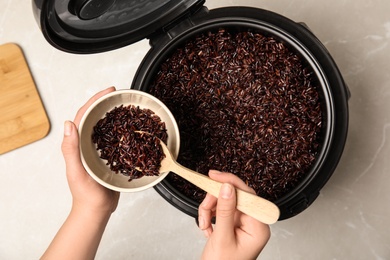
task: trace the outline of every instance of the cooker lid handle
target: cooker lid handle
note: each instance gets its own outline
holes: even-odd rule
[[[102,15],[108,11],[113,4],[114,4],[115,0],[71,0],[69,4],[69,5],[73,7],[75,13],[80,19],[84,20],[88,20],[96,18]]]
[[[165,26],[181,22],[183,18],[196,12],[203,7],[205,0],[144,0],[140,1],[120,0],[32,0],[34,14],[43,34],[48,42],[55,47],[63,51],[80,54],[87,54],[108,51],[122,47],[150,37],[163,30]]]

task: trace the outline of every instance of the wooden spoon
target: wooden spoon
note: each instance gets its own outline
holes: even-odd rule
[[[280,215],[279,208],[273,203],[254,194],[246,192],[236,188],[237,202],[237,209],[246,214],[266,224],[272,224],[276,222]],[[222,184],[204,175],[180,165],[173,157],[165,143],[160,140],[160,144],[166,157],[161,162],[161,166],[159,170],[160,173],[169,172],[173,172],[200,188],[218,198],[220,188]],[[149,133],[141,131],[136,131],[142,133],[149,134]]]

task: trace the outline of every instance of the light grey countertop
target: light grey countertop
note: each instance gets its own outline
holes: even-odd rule
[[[354,1],[285,1],[213,0],[204,4],[210,9],[223,6],[242,5],[267,9],[278,13],[298,22],[305,22],[328,49],[339,67],[352,94],[349,101],[350,119],[349,134],[343,155],[337,169],[316,200],[307,210],[295,217],[271,225],[272,237],[261,255],[262,259],[390,259],[390,126],[390,2],[385,0],[371,1],[358,0]],[[11,42],[16,43],[23,49],[51,123],[50,133],[43,139],[0,156],[0,259],[37,259],[48,245],[67,215],[71,205],[71,198],[66,179],[64,163],[60,148],[63,132],[63,121],[73,119],[77,110],[87,99],[100,90],[112,85],[118,88],[129,88],[136,70],[149,48],[149,43],[145,40],[117,50],[95,55],[75,55],[62,52],[54,48],[46,42],[33,17],[31,1],[0,0],[0,44]],[[205,243],[203,236],[196,226],[194,219],[178,211],[151,189],[144,192],[122,195],[118,208],[110,220],[100,246],[96,259],[198,259]]]

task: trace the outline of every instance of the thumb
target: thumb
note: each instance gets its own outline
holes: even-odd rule
[[[236,207],[236,194],[234,186],[228,183],[225,183],[221,186],[217,203],[216,218],[216,223],[215,230],[221,240],[219,241],[229,241],[230,239],[234,239],[234,230]]]
[[[61,149],[62,147],[62,152],[64,157],[67,171],[68,178],[73,179],[78,176],[72,176],[79,172],[84,170],[84,169],[81,163],[79,147],[78,146],[79,141],[78,132],[76,127],[74,123],[70,121],[66,121],[64,124],[64,135],[62,144]]]

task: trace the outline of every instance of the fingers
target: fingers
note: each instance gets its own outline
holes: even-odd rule
[[[82,178],[88,175],[86,174],[78,174],[81,173],[86,173],[80,159],[79,142],[78,130],[77,129],[80,121],[83,115],[90,105],[94,102],[99,98],[111,92],[115,91],[115,87],[111,87],[99,92],[87,101],[85,105],[80,108],[76,115],[74,122],[68,121],[64,122],[64,134],[63,141],[61,146],[63,155],[65,160],[66,167],[67,177],[69,181],[77,180],[77,178]]]
[[[99,92],[89,99],[85,105],[80,108],[75,118],[74,122],[66,121],[64,125],[64,136],[62,144],[62,150],[66,165],[68,178],[77,177],[77,173],[84,170],[81,162],[79,149],[78,145],[79,143],[79,139],[77,127],[83,115],[90,105],[99,98],[113,91],[115,91],[115,87],[111,87]]]
[[[78,134],[77,129],[74,123],[70,121],[66,121],[64,124],[64,135],[62,144],[61,149],[62,147],[62,152],[64,157],[67,171],[68,178],[74,179],[73,178],[78,175],[77,173],[84,170],[80,158],[80,154],[78,146]]]
[[[216,217],[217,224],[215,228],[222,241],[230,241],[228,238],[234,239],[234,227],[236,208],[236,198],[235,189],[233,185],[228,183],[224,183],[221,187],[220,192],[217,204],[217,198],[208,193],[205,198],[199,207],[198,218],[199,228],[202,229],[206,237],[209,237],[213,231],[211,220],[215,213]]]
[[[265,245],[270,237],[270,230],[269,226],[245,214],[240,214],[240,226],[239,230],[257,238],[256,242],[257,241],[261,241],[261,244]],[[210,177],[215,180],[223,183],[228,182],[232,184],[237,188],[250,193],[257,194],[254,190],[248,186],[239,178],[235,175],[230,173],[221,172],[212,170],[208,173]],[[216,228],[217,229],[219,224],[218,224]],[[217,219],[218,221],[218,214]],[[219,198],[218,201],[219,204]]]
[[[89,99],[86,104],[83,105],[78,111],[76,115],[74,120],[74,124],[78,127],[81,119],[85,112],[91,105],[94,102],[101,97],[111,92],[115,91],[115,87],[110,87],[106,89],[99,92]]]
[[[229,183],[225,183],[221,186],[218,198],[216,214],[216,225],[214,229],[216,239],[221,243],[225,243],[228,245],[235,241],[235,224],[236,202],[236,193],[235,189],[233,185]]]
[[[234,225],[236,209],[236,195],[234,185],[250,192],[254,191],[248,187],[236,176],[232,174],[219,172],[214,170],[209,170],[209,177],[224,184],[221,188],[217,204],[217,198],[209,194],[208,193],[199,207],[198,216],[199,214],[198,220],[200,229],[202,229],[206,237],[209,237],[213,230],[211,222],[212,217],[216,214],[217,222],[218,222],[217,226],[222,232],[223,236],[227,235],[234,238]]]
[[[242,180],[237,176],[231,173],[217,171],[215,170],[210,170],[209,173],[210,178],[222,183],[230,183],[237,188],[242,190],[248,192],[255,194],[255,192],[253,189],[246,185],[244,181]]]
[[[207,194],[204,200],[199,206],[198,212],[198,216],[199,228],[202,229],[206,237],[209,237],[213,230],[211,219],[215,216],[216,212],[217,202],[217,198],[209,194]],[[240,178],[233,174],[214,170],[210,170],[209,173],[210,178],[223,183],[229,183],[235,187],[240,189],[252,193],[256,193],[253,189],[247,186]],[[229,200],[228,203],[233,203],[229,205],[229,206],[233,216],[233,222],[234,220],[234,214],[236,211],[236,204],[235,200]],[[223,212],[225,206],[226,208],[226,203],[219,206],[222,207],[222,212],[220,208],[220,215],[226,214],[228,212]],[[218,198],[218,205],[220,201]],[[234,226],[232,223],[232,227]],[[218,220],[218,214],[217,217]]]
[[[199,206],[198,215],[199,228],[203,231],[204,235],[208,238],[211,234],[213,230],[211,221],[212,219],[215,215],[215,210],[217,203],[217,198],[216,198],[210,194],[206,194],[205,198]]]
[[[264,247],[270,237],[270,229],[268,225],[262,223],[251,217],[240,212],[236,209],[237,203],[236,192],[236,188],[255,194],[255,191],[246,185],[243,181],[233,174],[210,170],[209,173],[210,178],[222,183],[218,199],[209,194],[206,197],[199,207],[199,225],[209,239],[208,244],[212,244],[213,250],[220,249],[224,251],[229,248],[233,248],[244,245],[245,249],[242,253],[250,255],[249,259],[256,255],[257,256]],[[216,223],[213,229],[211,223],[211,218],[216,210]]]

